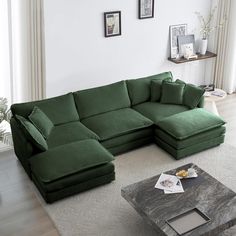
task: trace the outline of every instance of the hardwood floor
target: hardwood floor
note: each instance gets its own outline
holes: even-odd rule
[[[40,204],[34,193],[30,187],[30,181],[24,172],[20,164],[16,159],[13,151],[0,152],[0,236],[57,236],[59,235],[55,227],[42,206]],[[227,122],[227,129],[226,142],[236,147],[236,94],[230,95],[224,100],[217,102],[217,106],[219,113]]]
[[[24,171],[20,164],[16,159],[13,151],[8,151],[0,154],[0,236],[57,236],[59,235],[56,229],[51,220],[41,205],[33,192],[30,187],[30,181]]]

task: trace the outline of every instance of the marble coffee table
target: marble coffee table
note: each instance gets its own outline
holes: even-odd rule
[[[154,187],[160,175],[158,175],[130,185],[121,189],[121,194],[137,211],[144,219],[156,229],[158,236],[166,235],[170,236],[174,236],[178,235],[168,224],[166,221],[174,217],[191,209],[196,208],[205,214],[210,218],[209,222],[185,234],[187,236],[201,236],[199,235],[215,236],[220,235],[220,233],[236,224],[236,193],[231,190],[194,164],[190,163],[190,164],[165,172],[168,174],[174,174],[181,169],[187,169],[192,166],[198,171],[198,177],[194,179],[185,179],[181,182],[185,191],[184,193],[169,194],[164,194],[163,190],[156,189]]]

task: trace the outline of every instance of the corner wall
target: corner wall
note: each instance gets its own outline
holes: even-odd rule
[[[168,61],[169,51],[169,25],[188,23],[188,33],[196,33],[199,26],[197,18],[193,12],[200,11],[204,16],[209,13],[211,5],[211,0],[155,0],[155,17],[150,19],[139,20],[137,15],[138,9],[138,0],[56,0],[44,1],[44,2],[45,26],[46,66],[46,91],[47,97],[59,95],[64,93],[102,85],[122,80],[146,76],[166,71],[172,71],[175,78],[179,78],[191,83],[202,84],[208,78],[205,78],[205,65],[213,62],[201,61],[179,65],[174,64]],[[103,12],[112,11],[121,10],[122,18],[122,35],[117,37],[105,38],[104,31]]]

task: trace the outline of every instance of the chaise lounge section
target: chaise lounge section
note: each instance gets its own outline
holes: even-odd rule
[[[39,190],[45,201],[52,202],[79,192],[113,181],[115,177],[115,169],[113,163],[113,156],[153,142],[168,152],[177,159],[187,156],[200,151],[223,143],[225,131],[224,122],[221,118],[202,109],[204,100],[203,91],[195,86],[186,84],[182,81],[174,81],[171,72],[167,72],[139,79],[123,81],[100,87],[83,90],[44,100],[11,105],[12,115],[11,125],[15,152],[22,165]]]

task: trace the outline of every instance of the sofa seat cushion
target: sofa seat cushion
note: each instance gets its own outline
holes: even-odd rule
[[[221,126],[211,130],[200,133],[186,139],[182,140],[178,140],[173,137],[164,131],[157,128],[155,130],[155,136],[171,146],[176,149],[179,149],[188,148],[198,143],[201,143],[224,135],[226,130],[225,126]]]
[[[225,124],[224,119],[223,121],[220,117],[213,114],[209,112],[202,108],[198,108],[190,111],[183,112],[169,117],[159,122],[157,125],[160,129],[165,131],[167,133],[173,137],[178,140],[182,140],[207,131],[215,128],[220,127]]]
[[[110,162],[114,159],[112,155],[96,140],[85,140],[76,142],[64,145],[51,149],[46,152],[35,155],[32,157],[30,159],[31,168],[34,175],[42,182],[51,182],[68,176],[73,174],[82,172],[100,165],[106,164]]]
[[[71,175],[69,175],[64,178],[58,179],[54,181],[48,182],[43,182],[38,179],[38,177],[33,174],[32,179],[33,177],[33,180],[40,190],[42,190],[47,193],[56,192],[58,191],[57,196],[63,194],[59,191],[67,191],[67,192],[71,191],[67,188],[71,188],[75,189],[75,186],[80,186],[80,190],[76,192],[80,192],[90,188],[92,187],[88,184],[93,185],[94,182],[97,185],[99,185],[98,181],[100,181],[100,178],[108,178],[112,173],[114,176],[114,164],[111,162],[104,164],[90,168],[82,172],[75,173]],[[83,187],[84,184],[86,184],[86,188]]]
[[[66,124],[55,126],[54,127],[47,142],[49,147],[49,149],[62,145],[77,141],[83,140],[86,139],[92,139],[99,140],[99,137],[93,132],[86,127],[80,122],[76,122],[71,122]]]
[[[101,114],[82,120],[82,123],[98,135],[102,141],[106,140],[126,134],[142,129],[152,126],[153,122],[139,113],[134,110],[130,108],[124,108],[126,109],[122,109]]]
[[[147,117],[151,120],[156,124],[163,119],[172,115],[189,110],[189,108],[185,106],[181,105],[167,104],[163,104],[155,102],[147,102],[134,106],[133,109],[134,109],[146,117]]]

